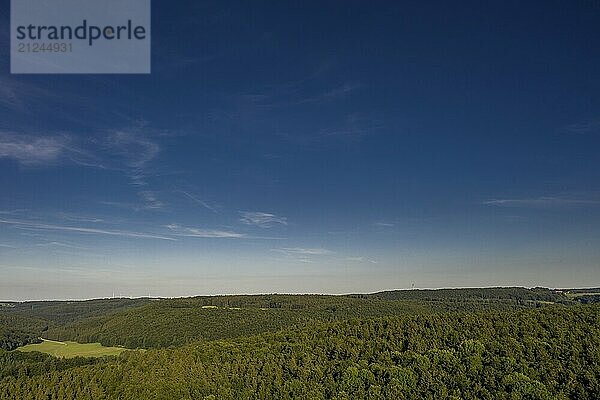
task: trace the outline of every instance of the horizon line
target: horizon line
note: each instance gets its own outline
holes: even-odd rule
[[[557,287],[535,286],[509,285],[492,285],[490,286],[464,286],[424,287],[385,289],[372,292],[354,292],[332,293],[302,292],[259,292],[205,294],[174,296],[114,296],[102,297],[80,298],[66,298],[14,300],[0,300],[0,303],[14,303],[66,301],[83,302],[83,301],[100,300],[125,299],[131,300],[144,299],[180,299],[200,297],[215,297],[277,295],[304,296],[338,296],[361,295],[371,295],[385,292],[398,291],[425,291],[448,290],[473,289],[489,289],[500,288],[504,289],[513,288],[519,288],[531,290],[537,288],[547,289],[553,291],[596,289],[600,288],[600,285],[596,286],[594,285],[586,287]]]

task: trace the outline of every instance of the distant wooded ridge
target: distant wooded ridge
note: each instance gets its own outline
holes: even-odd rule
[[[555,288],[511,286],[499,286],[495,287],[475,287],[453,288],[430,288],[426,289],[418,288],[409,289],[405,288],[363,293],[329,294],[301,293],[281,293],[233,294],[203,295],[174,297],[150,296],[133,297],[127,296],[107,297],[88,299],[42,300],[35,300],[15,301],[7,300],[0,302],[0,307],[11,307],[17,304],[25,303],[30,305],[43,304],[63,304],[67,302],[90,302],[120,299],[142,300],[147,299],[170,299],[203,298],[244,297],[269,296],[276,295],[299,296],[367,296],[386,298],[395,296],[408,299],[419,299],[429,296],[441,298],[450,297],[454,298],[463,297],[501,298],[532,297],[532,293],[538,296],[550,293],[562,294],[567,293],[595,293],[600,294],[600,287],[592,288]]]
[[[315,320],[321,321],[421,314],[452,311],[508,310],[546,306],[552,304],[567,306],[600,301],[600,297],[593,294],[593,289],[579,289],[557,290],[545,288],[494,287],[489,288],[431,289],[397,290],[363,294],[332,295],[295,294],[234,295],[155,299],[145,298],[114,298],[77,301],[50,301],[4,302],[4,307],[0,307],[0,348],[8,350],[40,341],[40,337],[56,340],[88,343],[98,342],[106,346],[124,346],[130,348],[155,348],[186,344],[194,341],[232,338],[281,329]]]

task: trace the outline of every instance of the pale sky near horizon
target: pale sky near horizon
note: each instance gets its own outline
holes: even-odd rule
[[[123,296],[176,296],[245,293],[350,293],[402,288],[501,286],[600,287],[600,5],[591,1],[504,2],[302,2],[153,2],[151,75],[9,75],[9,0],[0,1],[0,300],[65,299]]]

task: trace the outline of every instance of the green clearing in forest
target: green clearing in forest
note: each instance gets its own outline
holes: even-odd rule
[[[99,343],[80,343],[68,341],[61,342],[43,339],[43,342],[38,344],[31,344],[18,348],[17,351],[27,352],[31,352],[35,351],[49,354],[56,357],[65,358],[71,358],[79,356],[84,357],[92,357],[115,356],[126,350],[125,348],[115,347],[107,347],[103,346]]]

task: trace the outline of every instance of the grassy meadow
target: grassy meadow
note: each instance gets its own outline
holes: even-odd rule
[[[17,351],[26,352],[39,352],[62,358],[85,357],[92,357],[115,356],[126,350],[126,349],[118,347],[107,347],[103,346],[99,343],[79,343],[70,341],[62,342],[43,339],[43,342],[38,344],[31,344],[18,348]]]

